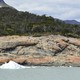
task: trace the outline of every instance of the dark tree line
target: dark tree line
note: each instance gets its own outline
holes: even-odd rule
[[[41,16],[27,12],[23,12],[15,10],[16,9],[6,8],[0,8],[0,36],[7,35],[30,35],[28,34],[33,35],[33,34],[37,35],[40,34],[38,35],[49,34],[58,34],[68,36],[76,37],[80,37],[80,25],[76,25],[66,24],[62,21],[58,19],[56,19],[50,16],[43,15]]]

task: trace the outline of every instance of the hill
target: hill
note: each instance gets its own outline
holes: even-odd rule
[[[65,20],[65,23],[70,24],[75,24],[80,25],[80,22],[79,22],[75,20]]]
[[[11,7],[9,5],[4,2],[4,0],[0,0],[0,8],[3,7]]]
[[[78,25],[73,25],[67,24],[61,20],[53,18],[54,17],[43,15],[41,16],[27,12],[18,11],[15,9],[8,7],[4,7],[0,8],[0,36],[7,35],[32,35],[37,36],[51,34],[58,34],[67,36],[78,37],[80,36],[80,26]]]

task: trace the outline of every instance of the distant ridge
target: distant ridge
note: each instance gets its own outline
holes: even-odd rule
[[[75,24],[80,25],[80,22],[79,22],[75,20],[65,20],[64,22],[68,24]]]
[[[8,7],[12,8],[12,7],[5,3],[4,0],[0,0],[0,8],[4,7]]]

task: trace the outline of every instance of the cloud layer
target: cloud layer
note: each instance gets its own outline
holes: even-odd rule
[[[75,19],[76,20],[80,21],[80,9],[79,11],[80,7],[80,0],[5,0],[6,3],[14,7],[19,10],[24,11],[28,11],[33,13],[40,14],[40,15],[45,14],[49,16],[54,16],[52,17],[58,18],[64,20],[68,19],[71,20]]]

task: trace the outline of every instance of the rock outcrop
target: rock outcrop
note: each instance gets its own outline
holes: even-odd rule
[[[62,36],[58,35],[51,35],[47,36],[38,37],[24,36],[6,36],[0,37],[0,64],[2,64],[6,62],[10,62],[8,61],[12,60],[18,63],[25,65],[38,65],[51,66],[55,65],[53,66],[80,66],[80,39],[67,37]]]

